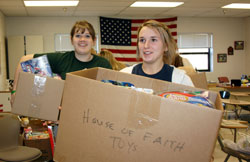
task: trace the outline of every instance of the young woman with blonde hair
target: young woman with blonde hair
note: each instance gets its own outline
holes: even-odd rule
[[[185,71],[178,69],[171,65],[173,59],[177,53],[177,45],[168,28],[167,25],[154,20],[149,20],[141,25],[138,30],[137,47],[137,55],[142,58],[143,62],[123,69],[120,71],[140,75],[161,80],[192,86],[194,86],[189,76],[185,74]]]

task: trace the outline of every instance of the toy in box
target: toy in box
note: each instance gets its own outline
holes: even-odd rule
[[[53,77],[53,75],[50,65],[48,61],[48,59],[46,55],[41,56],[36,58],[33,58],[33,59],[22,62],[21,63],[22,70],[25,72],[29,72],[35,74],[40,74],[38,75]]]

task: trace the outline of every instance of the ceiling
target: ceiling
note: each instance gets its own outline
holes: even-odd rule
[[[25,7],[23,0],[0,0],[0,10],[4,15],[8,17],[17,16],[94,16],[127,17],[162,17],[177,16],[200,17],[250,17],[250,9],[241,9],[243,10],[235,9],[222,9],[221,7],[227,4],[233,3],[250,3],[250,0],[168,0],[173,2],[178,1],[184,2],[184,4],[178,7],[174,8],[134,8],[128,7],[136,0],[80,0],[78,6],[74,7]],[[149,0],[152,1],[163,1],[161,0]],[[148,0],[140,0],[143,1],[150,1]]]

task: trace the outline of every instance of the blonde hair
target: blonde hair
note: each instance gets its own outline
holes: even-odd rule
[[[116,60],[111,51],[104,49],[102,49],[100,53],[100,56],[105,58],[109,61],[111,65],[113,70],[117,70],[118,71],[126,67],[126,65]]]
[[[91,48],[91,54],[97,55],[97,53],[95,49]]]
[[[168,47],[168,51],[165,51],[163,56],[163,60],[165,64],[171,64],[174,57],[177,53],[177,45],[175,40],[171,34],[170,30],[169,29],[166,24],[159,22],[155,20],[148,20],[139,27],[137,35],[139,38],[139,34],[142,28],[144,27],[148,27],[152,29],[154,29],[158,31],[161,37],[161,39],[165,47]],[[137,57],[139,58],[140,56],[138,47],[139,39],[137,39]]]

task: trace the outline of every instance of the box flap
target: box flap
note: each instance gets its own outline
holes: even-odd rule
[[[47,120],[57,121],[58,119],[58,115],[59,111],[58,107],[60,106],[64,86],[64,82],[63,80],[59,80],[47,77],[43,77],[29,73],[24,72],[20,72],[17,87],[14,103],[12,108],[12,112],[21,115]]]

